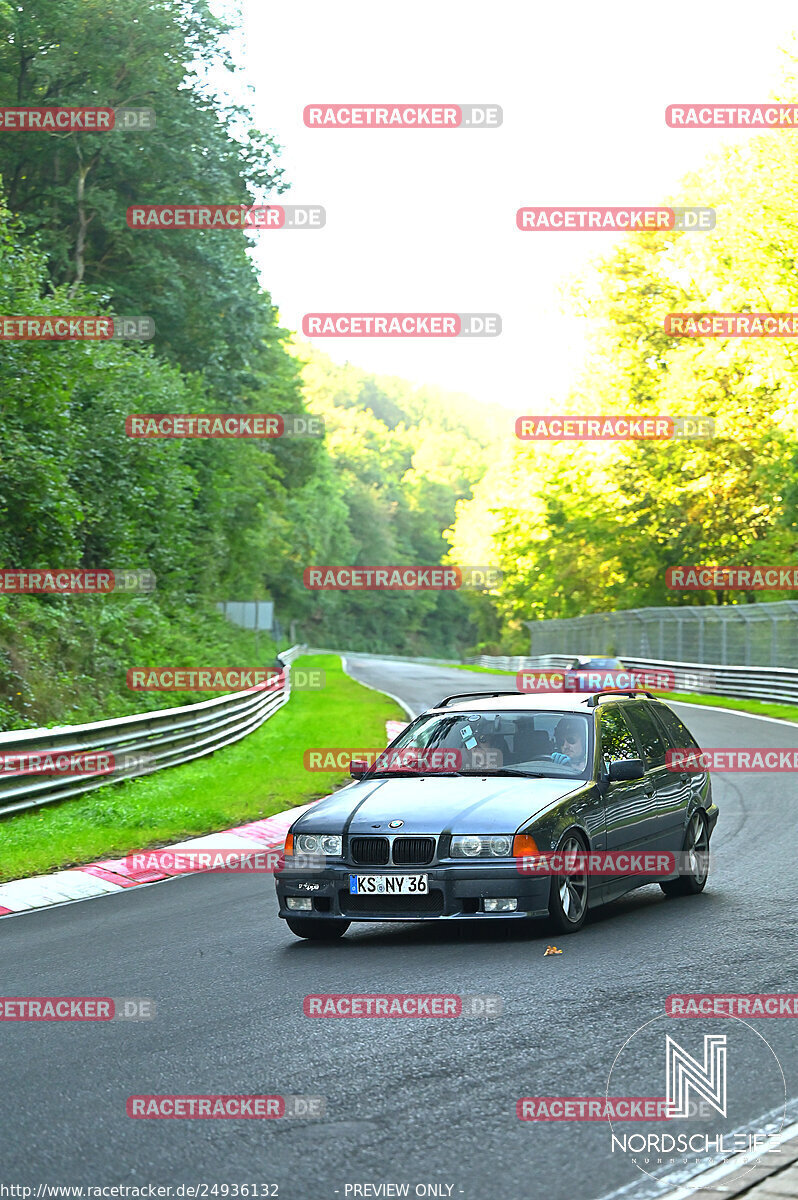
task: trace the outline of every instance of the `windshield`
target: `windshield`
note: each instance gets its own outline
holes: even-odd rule
[[[593,759],[592,723],[585,715],[547,710],[515,712],[495,711],[437,713],[424,715],[413,721],[387,751],[377,759],[367,774],[422,773],[470,775],[523,775],[553,777],[588,778]]]

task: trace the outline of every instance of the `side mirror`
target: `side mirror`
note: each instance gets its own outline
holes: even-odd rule
[[[644,777],[646,771],[644,762],[639,758],[612,762],[609,767],[609,773],[608,777],[610,782],[623,781],[631,781]]]
[[[364,776],[368,769],[368,763],[364,760],[351,760],[349,770],[350,776],[358,779]]]

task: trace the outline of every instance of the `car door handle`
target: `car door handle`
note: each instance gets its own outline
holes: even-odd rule
[[[654,789],[653,785],[647,785],[644,790],[646,795],[651,796],[654,794]]]
[[[686,783],[690,781],[691,777],[689,773],[682,773],[680,776],[680,780],[682,783]]]

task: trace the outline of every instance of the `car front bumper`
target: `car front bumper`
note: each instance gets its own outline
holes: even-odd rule
[[[551,877],[524,875],[515,866],[469,863],[421,868],[379,868],[336,866],[313,871],[291,869],[289,865],[275,877],[280,918],[304,916],[353,921],[420,921],[442,919],[518,919],[547,916]],[[349,895],[349,874],[403,875],[424,873],[428,878],[428,893],[413,895]],[[480,901],[485,898],[517,898],[518,911],[489,913],[482,911]],[[286,906],[287,897],[311,897],[313,909],[295,910]]]

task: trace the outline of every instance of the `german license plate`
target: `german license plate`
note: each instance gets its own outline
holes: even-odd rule
[[[428,893],[428,876],[423,874],[413,875],[369,875],[349,874],[349,886],[350,894],[376,895],[403,895],[424,894]]]

